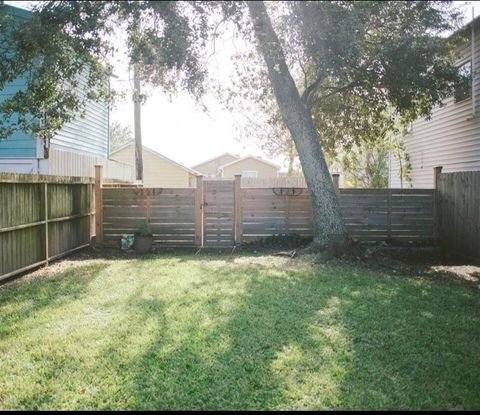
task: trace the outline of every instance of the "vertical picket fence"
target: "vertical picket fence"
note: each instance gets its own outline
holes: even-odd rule
[[[93,203],[94,185],[92,179],[86,178],[0,173],[0,281],[39,266],[47,264],[51,261],[85,247],[89,245],[94,229],[93,221],[94,209]]]
[[[480,260],[480,171],[442,173],[442,167],[437,167],[435,174],[435,181],[437,189],[436,207],[437,236],[439,244],[443,247],[457,253]]]

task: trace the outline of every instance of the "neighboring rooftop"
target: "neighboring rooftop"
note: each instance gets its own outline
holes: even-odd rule
[[[192,174],[196,176],[201,176],[202,174],[203,173],[197,171],[171,159],[156,151],[144,145],[142,147],[144,151],[147,151],[158,157],[159,157],[169,162],[174,164]],[[134,146],[134,143],[127,143],[118,148],[110,153],[110,157],[111,156],[126,148],[130,146]]]

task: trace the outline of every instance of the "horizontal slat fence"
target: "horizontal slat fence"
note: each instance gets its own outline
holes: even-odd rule
[[[472,172],[464,172],[442,173],[440,168],[436,177],[436,183],[438,191],[437,204],[438,238],[441,245],[446,248],[462,254],[468,256],[480,259],[480,171]]]
[[[258,239],[280,234],[297,234],[309,238],[312,234],[311,219],[312,215],[308,191],[306,188],[297,190],[298,195],[294,196],[283,194],[275,194],[273,189],[257,188],[242,188],[243,212],[243,231],[242,238],[243,242],[251,242]]]
[[[352,237],[363,242],[387,241],[396,242],[408,242],[429,243],[433,242],[433,199],[434,191],[429,189],[340,189],[340,205],[345,224]]]
[[[32,268],[44,264],[63,255],[88,245],[93,231],[92,220],[93,180],[86,178],[82,178],[0,173],[0,280],[5,279]]]
[[[387,241],[398,242],[410,242],[427,243],[433,241],[433,197],[434,191],[430,189],[339,189],[339,203],[346,226],[352,237],[363,242]],[[257,239],[282,234],[296,234],[307,237],[312,236],[312,217],[308,189],[299,189],[298,195],[280,194],[275,194],[276,189],[254,188],[242,189],[243,208],[243,233],[242,238],[244,242],[250,242]]]
[[[234,204],[234,190],[235,182],[232,180],[224,180],[220,181],[210,180],[203,181],[203,239],[205,247],[227,248],[233,246],[235,238],[234,231],[235,227]]]
[[[307,187],[304,177],[287,176],[283,177],[241,177],[241,188],[262,188],[285,187],[296,187],[303,188]]]
[[[154,244],[168,247],[195,246],[195,189],[191,188],[103,188],[103,216],[104,246],[109,247],[120,247],[121,235],[126,234],[133,234],[141,229],[143,225],[149,224],[149,228],[154,238]]]
[[[199,186],[195,189],[115,188],[103,188],[103,233],[105,246],[119,247],[122,235],[136,233],[144,224],[149,222],[156,246],[175,247],[179,246],[230,247],[242,243],[248,243],[271,236],[292,234],[307,238],[312,237],[312,212],[308,189],[299,187],[249,188],[242,187],[240,177],[236,177],[235,181],[198,181]],[[401,243],[432,243],[434,239],[434,189],[338,189],[340,208],[347,228],[353,238],[362,242],[387,241]]]

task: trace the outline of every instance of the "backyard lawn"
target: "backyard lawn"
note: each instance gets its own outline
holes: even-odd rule
[[[431,409],[480,409],[480,291],[478,283],[437,275],[418,276],[415,272],[375,270],[341,261],[316,264],[310,256],[293,259],[257,254],[222,255],[181,253],[152,255],[143,259],[115,257],[74,257],[0,288],[0,409]]]

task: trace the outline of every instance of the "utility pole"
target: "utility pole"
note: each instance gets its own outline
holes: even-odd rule
[[[138,64],[133,64],[134,90],[133,96],[134,106],[134,126],[135,148],[136,174],[136,180],[143,180],[143,158],[142,147],[141,124],[141,97],[140,78]]]

